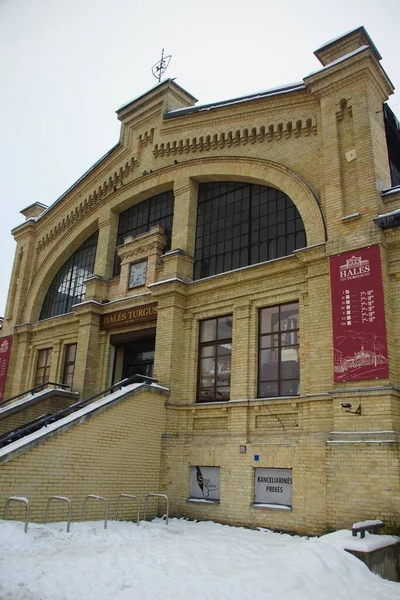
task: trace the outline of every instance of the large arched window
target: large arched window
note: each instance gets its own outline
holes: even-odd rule
[[[93,275],[98,238],[98,231],[86,240],[64,264],[54,278],[47,292],[40,315],[39,320],[70,312],[73,305],[82,301],[85,296],[86,287],[84,281],[88,278]]]
[[[295,249],[306,247],[306,235],[303,222],[297,208],[288,196],[276,189],[258,185],[239,182],[212,182],[199,184],[194,271],[194,279],[198,279],[291,254]]]
[[[168,191],[139,202],[120,214],[119,221],[116,245],[124,244],[124,239],[129,236],[135,236],[148,231],[154,226],[159,225],[163,227],[167,240],[165,250],[169,250],[171,246],[172,226],[174,207],[174,197],[172,191]],[[120,264],[117,254],[115,258],[113,276],[119,275],[120,271]]]

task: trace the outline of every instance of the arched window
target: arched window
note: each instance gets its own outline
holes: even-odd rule
[[[276,189],[258,185],[239,182],[212,182],[199,184],[194,271],[194,280],[288,255],[295,250],[306,246],[306,235],[303,222],[295,205],[287,195]]]
[[[169,250],[171,246],[172,224],[174,208],[174,197],[172,191],[168,191],[142,201],[134,205],[120,214],[119,221],[116,245],[118,246],[124,243],[124,239],[129,236],[135,236],[148,231],[154,226],[159,225],[163,227],[167,240],[165,250]],[[116,276],[120,274],[120,265],[117,254],[115,259],[113,275]]]
[[[70,312],[73,305],[79,303],[84,299],[86,291],[84,281],[88,278],[93,275],[98,238],[98,231],[86,240],[64,264],[54,278],[47,292],[40,315],[39,320]]]

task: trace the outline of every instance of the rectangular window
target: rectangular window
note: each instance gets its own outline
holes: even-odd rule
[[[268,468],[255,468],[255,487],[254,504],[285,509],[292,507],[292,469]]]
[[[299,394],[299,349],[298,342],[299,320],[299,304],[294,303],[259,309],[259,357],[258,380],[258,397],[262,398],[267,397],[290,396]]]
[[[68,386],[71,391],[72,387],[75,367],[76,353],[77,345],[75,342],[74,344],[70,344],[66,346],[65,353],[65,357],[63,377],[62,383]]]
[[[46,348],[38,351],[38,355],[37,362],[35,379],[34,386],[40,385],[45,383],[49,381],[50,371],[51,356],[52,352],[52,348]]]
[[[220,467],[202,467],[196,466],[191,468],[190,495],[189,501],[201,500],[215,503],[219,501],[220,497]]]
[[[198,402],[205,402],[225,400],[229,400],[230,396],[231,362],[232,336],[232,316],[224,316],[200,322],[199,358],[198,393]]]

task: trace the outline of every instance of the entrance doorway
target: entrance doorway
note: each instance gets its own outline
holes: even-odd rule
[[[153,372],[155,345],[155,338],[148,338],[150,339],[139,340],[136,342],[129,343],[124,346],[124,354],[122,374],[122,379],[129,378],[136,374],[152,377]]]
[[[112,383],[116,383],[124,379],[131,377],[136,374],[152,377],[153,373],[155,346],[155,328],[137,331],[121,334],[111,335],[110,342],[115,348]]]

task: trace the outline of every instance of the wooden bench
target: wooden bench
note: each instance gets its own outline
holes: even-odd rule
[[[365,532],[370,530],[373,534],[380,528],[385,526],[384,521],[378,520],[370,521],[366,521],[353,524],[352,529],[352,536],[357,538],[357,533],[361,533],[360,534],[361,539],[365,538]]]

